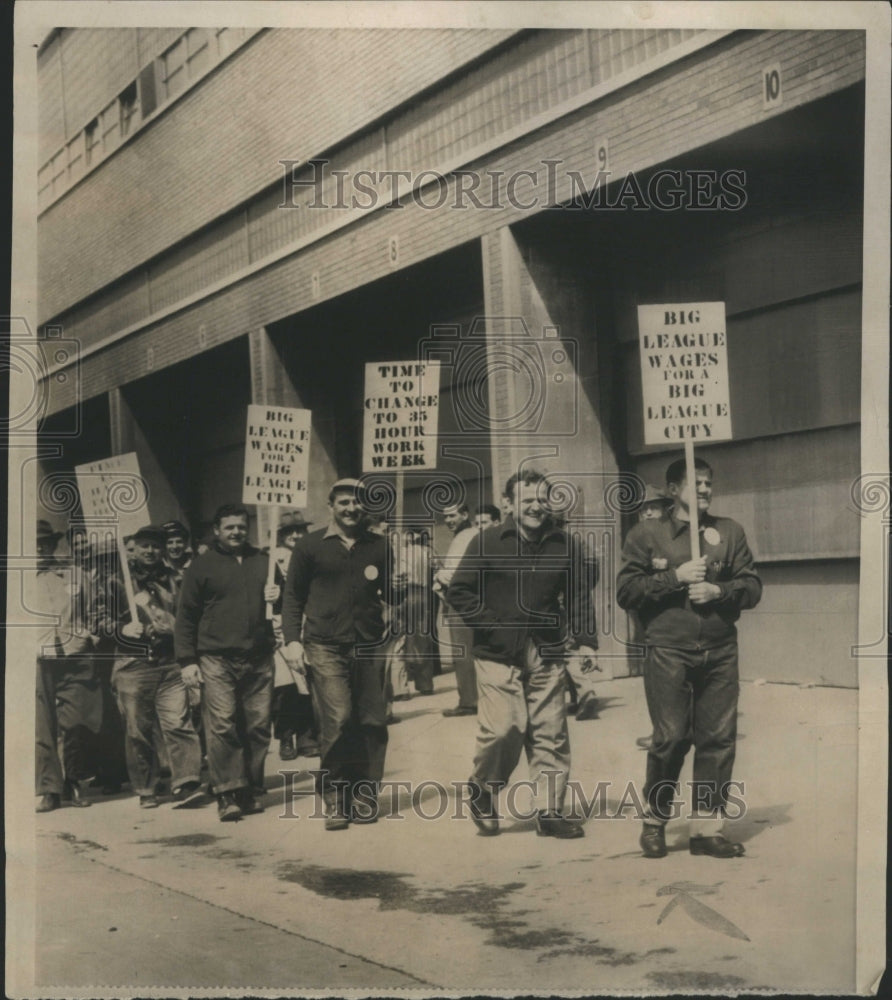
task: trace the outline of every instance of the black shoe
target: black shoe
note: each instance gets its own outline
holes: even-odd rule
[[[91,802],[86,798],[80,782],[72,780],[66,780],[63,789],[63,798],[73,806],[82,808],[91,806]]]
[[[334,831],[348,829],[350,822],[350,818],[342,805],[336,804],[326,804],[325,811],[325,831]]]
[[[391,713],[387,718],[385,724],[390,725],[396,724],[401,722],[403,720],[399,717],[395,716]]]
[[[308,741],[304,743],[298,742],[296,753],[296,757],[312,758],[320,756],[320,750],[318,743]]]
[[[251,815],[263,813],[265,808],[261,801],[251,789],[240,789],[234,793],[236,803],[241,811],[242,815]]]
[[[158,808],[159,804],[158,798],[155,794],[139,795],[139,806],[143,809],[151,809]]]
[[[499,819],[491,792],[483,787],[476,779],[470,778],[468,782],[470,795],[469,803],[472,820],[482,835],[487,836],[493,836],[499,834]]]
[[[584,830],[582,826],[569,820],[558,812],[539,811],[537,815],[537,836],[550,836],[560,839],[576,839],[584,836]]]
[[[225,822],[237,821],[241,819],[242,811],[235,798],[234,793],[230,792],[225,792],[217,796],[218,804],[218,812],[220,821]]]
[[[45,793],[40,796],[35,811],[37,813],[45,813],[59,808],[61,803],[59,793]]]
[[[284,761],[297,759],[298,754],[294,745],[293,740],[290,738],[280,740],[279,753],[280,759]]]
[[[441,714],[445,717],[456,717],[472,715],[477,715],[477,707],[468,707],[459,705],[453,708],[443,710]]]
[[[722,835],[716,835],[711,837],[701,836],[690,837],[689,850],[692,855],[705,855],[723,859],[739,857],[746,853],[743,844],[730,841]]]
[[[598,699],[593,692],[588,691],[579,699],[575,716],[577,721],[594,720],[599,717]]]
[[[665,825],[644,823],[639,842],[645,858],[661,858],[666,856],[667,850],[665,842]]]
[[[198,781],[191,781],[186,783],[174,792],[174,802],[172,808],[177,809],[195,808],[203,804],[205,800],[205,792],[201,785]]]

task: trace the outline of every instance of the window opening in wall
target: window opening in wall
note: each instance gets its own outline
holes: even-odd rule
[[[161,95],[163,100],[169,100],[177,93],[184,88],[187,81],[185,36],[182,36],[177,42],[164,52],[160,58]]]
[[[197,28],[191,28],[186,34],[188,78],[192,81],[209,67],[210,58],[209,35],[207,29]]]
[[[118,102],[120,110],[120,129],[122,138],[130,133],[131,123],[136,113],[137,107],[137,87],[134,80],[119,96]]]
[[[102,138],[99,132],[99,118],[95,118],[86,125],[84,131],[84,137],[85,159],[88,166],[94,161],[94,158],[98,159],[101,152],[101,142]]]

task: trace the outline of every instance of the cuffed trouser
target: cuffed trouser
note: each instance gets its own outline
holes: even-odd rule
[[[37,658],[36,673],[35,794],[62,794],[65,777],[77,781],[90,777],[93,766],[90,749],[102,724],[102,692],[89,658],[61,657]],[[64,743],[66,770],[64,774],[58,754],[58,739],[60,732],[67,737]]]
[[[531,780],[535,785],[534,798],[537,810],[560,810],[563,804],[570,767],[570,748],[565,705],[565,661],[561,659],[542,659],[534,642],[527,640],[520,664],[513,665],[477,658],[475,662],[478,690],[478,732],[472,777],[481,783],[507,783],[519,760],[521,750],[526,752]]]
[[[264,764],[270,741],[274,670],[271,655],[256,657],[202,653],[198,659],[203,682],[202,713],[211,786],[214,795],[247,787],[258,789],[264,788]]]
[[[645,693],[653,728],[652,745],[648,752],[644,793],[649,817],[652,821],[665,822],[672,816],[672,805],[678,789],[678,779],[686,754],[693,743],[694,749],[692,803],[694,816],[709,817],[720,815],[725,803],[735,755],[738,691],[738,649],[736,640],[715,648],[697,651],[653,646],[648,648],[644,666]]]
[[[347,789],[368,781],[375,789],[383,776],[387,741],[386,710],[384,695],[383,660],[381,656],[357,657],[354,644],[328,644],[306,641],[304,647],[314,711],[319,731],[320,753],[320,769],[316,779],[316,790],[329,805],[337,801],[339,788]]]
[[[475,660],[472,653],[473,643],[473,635],[471,629],[459,623],[455,613],[450,611],[442,602],[438,610],[437,629],[440,645],[440,658],[443,670],[454,669],[458,691],[459,707],[466,708],[476,708],[478,704],[478,696]]]
[[[160,665],[147,660],[135,660],[115,668],[112,678],[125,728],[125,751],[128,773],[133,791],[139,795],[150,795],[155,793],[160,774],[160,764],[155,742],[155,726],[157,720],[170,760],[172,789],[176,789],[189,782],[198,782],[200,777],[201,753],[198,736],[192,724],[187,691],[182,681],[180,668],[175,665]]]

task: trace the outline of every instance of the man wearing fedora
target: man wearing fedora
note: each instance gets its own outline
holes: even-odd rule
[[[643,520],[632,528],[625,541],[617,584],[617,605],[638,612],[645,634],[644,685],[654,733],[648,750],[644,793],[647,805],[639,843],[646,858],[666,857],[665,825],[672,817],[680,772],[689,749],[694,746],[690,854],[727,859],[742,856],[745,847],[724,837],[722,828],[736,748],[738,684],[738,652],[736,622],[743,610],[757,606],[763,589],[742,527],[735,521],[709,514],[713,490],[713,469],[704,459],[695,459],[695,483],[688,484],[684,458],[673,462],[666,471],[666,488],[675,505],[665,518]],[[691,550],[691,504],[696,504],[701,556],[693,560]]]
[[[267,617],[266,604],[279,601],[280,587],[266,584],[269,556],[248,543],[248,511],[241,504],[226,504],[218,508],[214,517],[214,545],[193,560],[184,576],[174,634],[176,659],[181,663],[183,679],[187,686],[203,685],[203,718],[212,791],[217,795],[219,819],[226,822],[263,811],[264,765],[269,746],[273,683],[273,661],[274,638],[271,621]]]
[[[75,737],[83,727],[95,734],[100,733],[103,717],[102,691],[92,663],[94,639],[89,630],[91,614],[91,588],[85,572],[72,562],[56,559],[55,552],[63,532],[55,531],[47,520],[37,520],[37,568],[27,581],[26,604],[29,610],[48,619],[49,629],[38,636],[36,682],[36,812],[48,812],[59,807],[64,795],[74,806],[90,806],[84,795],[83,785],[90,776],[84,741]],[[59,734],[70,737],[64,740],[65,773],[57,750]]]
[[[138,795],[141,809],[158,807],[157,790],[160,768],[154,740],[156,718],[169,759],[175,808],[198,804],[202,796],[200,785],[201,750],[198,735],[192,723],[188,695],[174,653],[174,629],[178,591],[176,573],[162,558],[167,536],[164,527],[148,524],[134,533],[135,555],[131,575],[138,618],[133,622],[122,593],[118,597],[118,606],[123,610],[112,678],[126,731],[125,743],[127,766],[132,788]]]
[[[318,757],[318,744],[311,699],[305,675],[292,671],[284,654],[281,613],[272,618],[276,640],[273,715],[273,737],[279,740],[279,757],[286,762],[301,757]],[[276,582],[283,588],[293,551],[299,539],[307,534],[312,521],[307,521],[301,511],[286,511],[281,516],[277,530],[276,565]]]
[[[286,655],[293,668],[307,674],[320,736],[321,763],[316,786],[325,806],[327,830],[345,830],[351,822],[374,822],[377,818],[377,793],[383,773],[388,738],[381,641],[385,630],[382,599],[393,600],[393,553],[386,539],[367,528],[362,484],[354,478],[336,481],[329,492],[330,524],[299,539],[290,562],[283,603],[283,627]]]

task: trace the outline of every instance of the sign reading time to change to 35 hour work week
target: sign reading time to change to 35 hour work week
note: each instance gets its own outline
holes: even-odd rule
[[[311,410],[261,405],[249,405],[245,449],[245,464],[242,502],[262,506],[277,506],[302,507],[306,505],[307,497],[311,424]]]
[[[435,468],[439,395],[439,362],[412,362],[367,363],[365,375],[363,471]]]
[[[697,303],[638,306],[638,315],[643,396],[644,443],[651,445],[690,441],[705,443],[732,439],[729,390],[725,312],[724,302]]]

